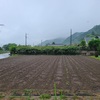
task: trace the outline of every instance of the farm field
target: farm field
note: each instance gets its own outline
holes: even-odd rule
[[[38,93],[36,91],[40,92],[41,93],[51,93],[51,95],[54,88],[54,83],[56,83],[56,86],[58,90],[70,91],[71,92],[85,91],[96,92],[100,92],[100,61],[86,56],[63,56],[65,55],[59,56],[45,56],[43,55],[31,56],[26,55],[28,56],[22,55],[24,56],[17,56],[4,59],[1,59],[0,62],[0,91],[6,92],[14,90],[18,90],[31,89],[35,90],[34,94]]]

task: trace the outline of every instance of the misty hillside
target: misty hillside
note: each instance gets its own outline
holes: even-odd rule
[[[78,44],[79,43],[85,38],[87,42],[93,38],[97,36],[100,36],[100,25],[97,25],[95,26],[91,29],[85,32],[77,32],[72,35],[72,40],[73,44]],[[64,44],[69,45],[70,43],[70,37],[69,37],[65,39],[63,43]]]
[[[75,44],[79,44],[84,38],[88,43],[88,41],[97,36],[100,36],[100,25],[97,25],[95,26],[91,29],[85,32],[77,32],[72,35],[72,43]],[[49,44],[53,44],[51,43],[55,42],[55,44],[59,44],[68,45],[70,44],[70,36],[66,38],[59,38],[48,40],[42,42],[42,46],[48,45]],[[40,45],[40,44],[39,43],[39,45]]]
[[[79,43],[77,42],[81,40],[77,38],[80,37],[81,34],[83,34],[83,32],[77,32],[72,35],[72,39],[73,43]],[[70,37],[66,38],[63,42],[63,44],[69,45],[70,43]]]
[[[49,45],[47,44],[52,44],[54,41],[56,45],[57,44],[62,44],[63,42],[66,38],[57,38],[55,39],[47,40],[42,42],[42,46]]]

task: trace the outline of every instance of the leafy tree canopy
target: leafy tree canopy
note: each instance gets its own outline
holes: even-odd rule
[[[18,45],[14,43],[10,43],[8,44],[3,45],[2,49],[3,48],[5,50],[9,51],[11,49],[9,48],[16,47]]]
[[[80,44],[80,46],[85,47],[86,45],[86,41],[84,40],[82,40]]]
[[[89,41],[88,46],[89,46],[91,50],[93,50],[97,51],[99,46],[100,46],[100,39],[91,39],[93,40]]]

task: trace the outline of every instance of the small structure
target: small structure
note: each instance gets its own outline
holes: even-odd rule
[[[85,54],[88,56],[90,56],[95,55],[95,51],[89,51]]]
[[[49,44],[46,46],[65,46],[62,44]]]
[[[80,54],[90,56],[95,55],[95,51],[81,51]]]

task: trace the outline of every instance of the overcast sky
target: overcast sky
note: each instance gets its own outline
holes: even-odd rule
[[[88,30],[94,26],[100,24],[100,0],[0,0],[0,24],[4,24],[6,26],[0,26],[0,46],[1,46],[7,43],[11,43],[24,44],[24,36],[26,32],[28,35],[28,44],[37,44],[41,42],[41,40],[54,39],[54,38],[63,37],[68,37],[70,29],[72,28],[73,32],[83,32]]]

